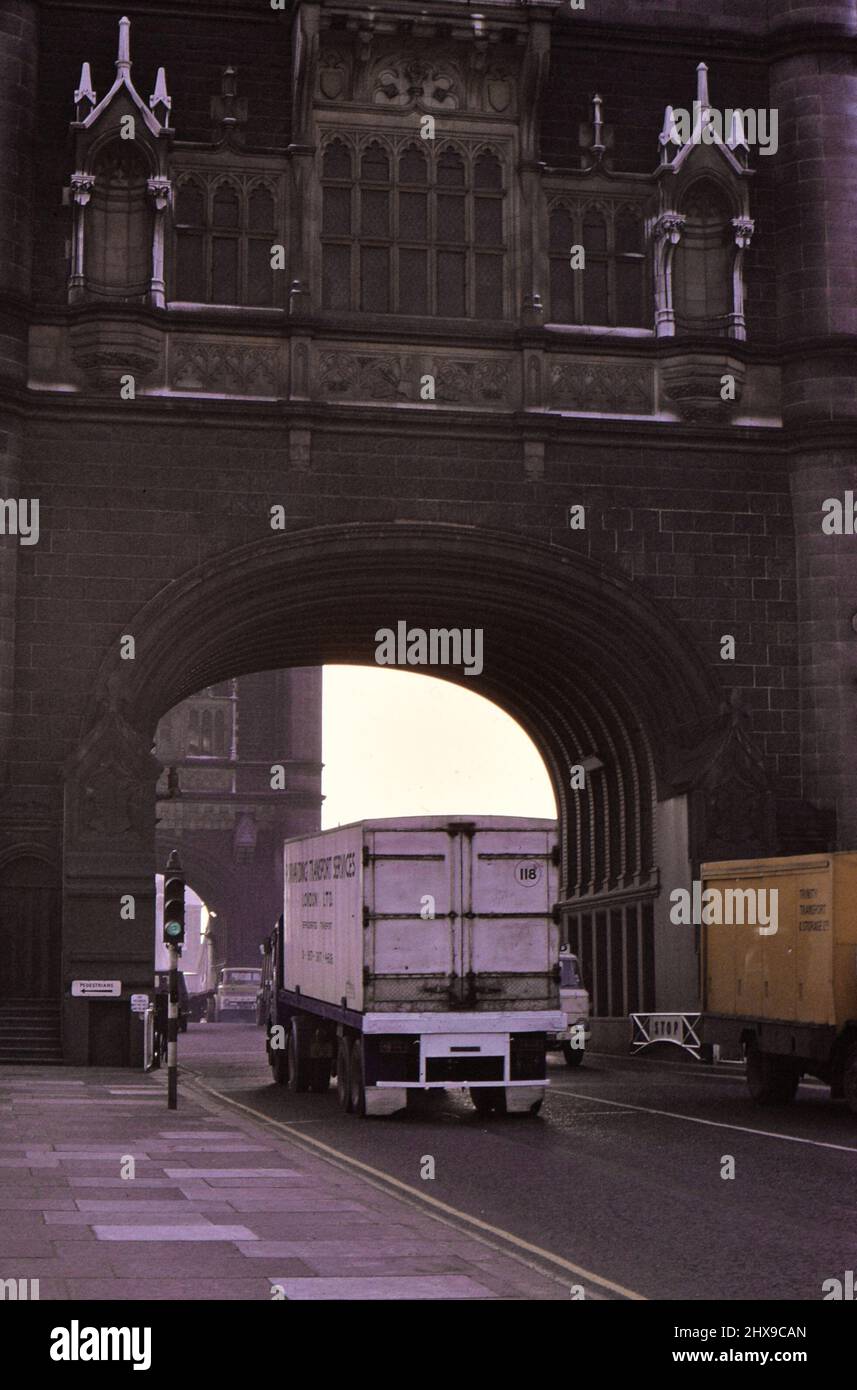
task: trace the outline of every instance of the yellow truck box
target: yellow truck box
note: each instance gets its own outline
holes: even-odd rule
[[[757,1088],[775,1092],[771,1098],[783,1100],[805,1071],[820,1076],[849,1099],[848,1058],[854,1051],[853,1066],[857,1069],[857,852],[847,852],[703,864],[698,905],[701,928],[701,979],[705,1040],[744,1044],[748,1057],[748,1080],[752,1067],[779,1077],[780,1085]]]

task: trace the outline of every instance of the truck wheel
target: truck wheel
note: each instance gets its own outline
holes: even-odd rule
[[[747,1054],[746,1071],[748,1088],[753,1101],[759,1106],[789,1103],[794,1099],[799,1082],[800,1072],[790,1058],[765,1053],[756,1047],[751,1047]]]
[[[469,1090],[470,1098],[478,1114],[485,1116],[495,1113],[501,1115],[506,1114],[506,1098],[505,1087],[474,1087]]]
[[[570,1068],[574,1068],[578,1067],[582,1064],[584,1057],[584,1049],[573,1047],[571,1043],[566,1041],[562,1043],[562,1052],[566,1065]]]
[[[846,1056],[843,1069],[843,1096],[851,1111],[857,1115],[857,1046],[853,1046]]]
[[[350,1063],[350,1112],[364,1118],[366,1112],[366,1102],[364,1072],[364,1061],[362,1039],[358,1036],[354,1041],[351,1048]]]
[[[351,1113],[350,1072],[350,1046],[347,1038],[341,1036],[338,1041],[336,1069],[336,1082],[337,1096],[340,1107],[345,1113]]]
[[[307,1020],[297,1014],[292,1020],[287,1046],[288,1088],[294,1093],[306,1093],[310,1088],[311,1071],[310,1066]]]

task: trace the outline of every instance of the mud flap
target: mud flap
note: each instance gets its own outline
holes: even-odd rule
[[[545,1095],[545,1086],[521,1087],[506,1087],[506,1104],[507,1114],[522,1113],[528,1112],[534,1104],[541,1102]]]
[[[380,1088],[372,1086],[367,1086],[365,1092],[366,1116],[383,1116],[392,1114],[399,1110],[404,1109],[407,1103],[407,1088],[386,1087]]]

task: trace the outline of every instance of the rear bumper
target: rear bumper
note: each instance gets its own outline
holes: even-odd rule
[[[366,1034],[381,1034],[388,1035],[417,1033],[421,1035],[462,1033],[477,1034],[506,1034],[530,1032],[551,1034],[560,1032],[566,1028],[566,1014],[555,1010],[510,1012],[415,1013],[368,1013],[363,1016],[362,1031]]]
[[[371,1026],[364,1030],[364,1055],[367,1086],[395,1089],[456,1089],[508,1087],[526,1089],[546,1086],[547,1024],[564,1023],[564,1015],[528,1014],[403,1015],[383,1016],[384,1032],[378,1027],[382,1016],[368,1015],[365,1021]],[[392,1031],[390,1022],[403,1025]]]

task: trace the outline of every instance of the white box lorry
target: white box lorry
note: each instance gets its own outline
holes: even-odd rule
[[[389,1114],[404,1107],[410,1090],[466,1087],[479,1113],[538,1112],[546,1083],[546,1037],[563,1030],[567,1021],[559,1006],[559,930],[551,912],[557,897],[558,858],[555,821],[530,818],[440,817],[369,820],[284,843],[284,913],[266,947],[267,1046],[275,1079],[295,1091],[326,1090],[334,1071],[341,1108],[360,1115]]]

